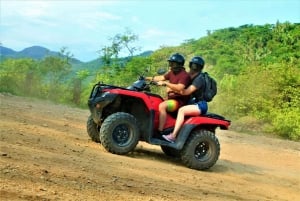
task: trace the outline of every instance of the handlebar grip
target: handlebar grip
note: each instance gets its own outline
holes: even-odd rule
[[[158,85],[156,81],[150,81],[150,84],[154,85]]]

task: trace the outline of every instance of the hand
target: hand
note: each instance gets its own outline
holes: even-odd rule
[[[146,77],[145,80],[148,81],[153,81],[153,77]]]
[[[162,86],[166,86],[166,82],[162,81],[158,81],[157,84],[157,85]]]
[[[182,95],[184,95],[184,90],[181,90],[176,93],[178,93]]]

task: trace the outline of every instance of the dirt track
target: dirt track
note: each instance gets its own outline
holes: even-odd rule
[[[258,136],[253,136],[226,131],[218,131],[217,133],[221,146],[221,155],[215,166],[208,171],[198,171],[187,168],[177,159],[170,158],[163,154],[159,146],[153,146],[143,143],[139,143],[135,151],[127,156],[120,156],[107,153],[100,145],[89,140],[86,130],[86,121],[89,114],[88,110],[76,109],[43,101],[36,100],[0,94],[1,105],[0,140],[0,200],[75,200],[128,201],[165,201],[218,200],[227,201],[238,200],[281,201],[285,200],[294,201],[300,200],[300,143]]]

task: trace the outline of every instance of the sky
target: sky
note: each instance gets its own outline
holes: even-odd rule
[[[60,51],[63,46],[76,58],[84,62],[90,61],[98,58],[100,49],[111,44],[111,38],[119,34],[124,34],[128,29],[139,38],[133,45],[141,48],[140,53],[149,50],[154,51],[164,46],[177,46],[190,39],[196,39],[206,36],[208,30],[212,31],[224,28],[241,26],[247,24],[259,25],[274,24],[278,22],[300,23],[300,0],[295,0],[0,0],[0,42],[2,46],[18,51],[36,45],[45,47],[53,51]]]

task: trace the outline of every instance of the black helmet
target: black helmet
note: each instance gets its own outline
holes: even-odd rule
[[[189,63],[189,67],[193,70],[196,71],[200,71],[198,72],[202,71],[203,68],[205,64],[205,62],[201,57],[197,56],[193,57]],[[197,65],[192,65],[195,64]]]
[[[170,62],[175,62],[181,65],[182,66],[183,66],[185,62],[185,58],[180,54],[178,53],[174,53],[176,54],[171,55],[169,59],[167,60]]]

